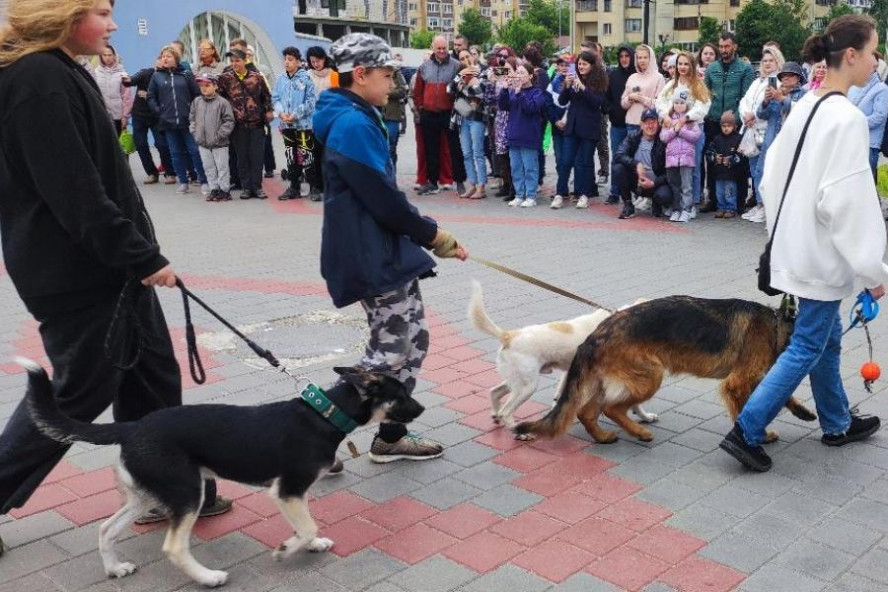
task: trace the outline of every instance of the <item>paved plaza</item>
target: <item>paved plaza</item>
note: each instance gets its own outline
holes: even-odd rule
[[[365,456],[374,431],[363,428],[353,438],[362,456],[352,460],[343,446],[346,472],[322,479],[311,491],[310,510],[335,546],[326,554],[301,553],[278,564],[269,551],[291,534],[265,491],[221,481],[221,493],[236,500],[232,513],[199,521],[193,535],[194,555],[210,568],[229,570],[228,591],[515,592],[619,591],[872,592],[888,590],[888,431],[838,450],[821,445],[819,428],[782,413],[774,424],[781,440],[766,447],[775,464],[768,474],[751,474],[716,447],[731,426],[717,395],[717,381],[672,376],[645,408],[659,414],[652,443],[636,442],[621,431],[617,444],[596,445],[579,425],[557,441],[520,442],[490,421],[487,389],[499,381],[494,365],[497,341],[472,329],[465,315],[473,277],[483,282],[488,313],[505,329],[587,313],[584,306],[470,262],[440,261],[438,277],[421,282],[432,331],[431,350],[415,395],[427,408],[412,429],[446,444],[444,457],[430,462],[375,465]],[[618,208],[595,201],[588,210],[510,209],[501,200],[461,201],[452,192],[423,198],[408,190],[411,200],[477,255],[523,271],[610,307],[670,294],[744,298],[776,304],[755,290],[755,267],[766,237],[764,227],[737,219],[716,221],[710,214],[682,226],[643,215],[628,221],[617,220]],[[282,202],[273,199],[283,188],[278,179],[265,181],[272,199],[206,204],[197,192],[175,196],[175,186],[154,185],[142,190],[165,253],[190,288],[294,368],[325,387],[333,381],[332,367],[357,361],[366,332],[360,306],[334,310],[318,271],[322,205],[305,200]],[[122,581],[105,578],[97,551],[99,523],[122,504],[112,473],[119,449],[77,444],[27,505],[0,519],[0,535],[11,549],[0,560],[0,592],[201,590],[162,556],[163,525],[133,528],[118,549],[140,569]],[[208,381],[199,387],[188,377],[181,298],[177,290],[159,291],[183,367],[186,403],[258,404],[293,397],[298,387],[290,377],[269,371],[203,310],[194,309]],[[10,360],[17,354],[45,361],[35,327],[4,272],[0,283],[0,425],[22,399],[26,377]],[[888,396],[884,378],[867,394],[857,371],[868,357],[863,330],[845,336],[844,371],[850,401],[864,413],[886,413]],[[519,415],[538,414],[550,406],[557,376],[549,374]],[[888,363],[888,320],[879,319],[872,325],[876,361]],[[415,166],[412,135],[402,139],[400,170],[410,173]],[[813,407],[807,383],[797,393]],[[398,180],[409,190],[414,179],[406,173]],[[555,185],[551,157],[546,185]]]

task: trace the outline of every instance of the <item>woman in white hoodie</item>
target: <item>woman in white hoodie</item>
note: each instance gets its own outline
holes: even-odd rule
[[[627,79],[625,89],[621,98],[621,107],[627,111],[626,116],[627,131],[636,131],[640,129],[641,115],[647,109],[655,106],[656,99],[662,90],[665,82],[655,63],[656,57],[651,47],[641,43],[635,49],[635,64],[636,72]]]
[[[848,88],[865,84],[874,70],[878,37],[873,19],[865,15],[848,15],[832,20],[822,35],[810,36],[802,52],[808,62],[826,60],[828,71],[821,88],[802,97],[790,112],[766,159],[761,189],[772,239],[771,286],[799,298],[798,312],[789,344],[749,398],[731,431],[719,446],[745,465],[756,471],[768,471],[772,462],[760,445],[767,439],[765,430],[806,376],[809,380],[823,435],[820,441],[827,446],[839,446],[868,437],[880,428],[879,417],[860,415],[851,412],[842,382],[840,359],[842,333],[841,300],[854,294],[855,280],[859,280],[875,299],[883,297],[888,267],[883,261],[886,245],[886,231],[869,166],[868,128],[865,116],[847,99]],[[834,92],[823,101],[809,126],[775,232],[774,225],[804,126],[820,98]]]
[[[753,81],[749,88],[739,103],[739,114],[744,127],[743,131],[753,127],[758,147],[762,147],[768,123],[767,119],[757,119],[757,112],[765,97],[766,91],[769,85],[779,86],[776,76],[783,66],[785,60],[781,51],[773,46],[768,46],[763,49],[759,77]],[[761,182],[761,176],[758,166],[759,155],[748,159],[756,203],[755,207],[742,215],[744,219],[754,219],[764,222],[764,212],[761,198],[758,188]]]
[[[107,45],[100,55],[100,63],[92,72],[102,94],[108,113],[112,120],[118,135],[126,128],[132,107],[133,99],[130,88],[123,85],[123,79],[127,78],[127,74],[119,60],[115,50],[111,45]]]

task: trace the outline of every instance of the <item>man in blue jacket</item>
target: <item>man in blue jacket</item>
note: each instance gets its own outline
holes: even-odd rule
[[[314,133],[323,144],[324,212],[321,253],[321,271],[335,305],[340,308],[360,301],[367,314],[371,335],[360,366],[388,373],[402,382],[411,394],[428,348],[429,337],[418,280],[433,275],[434,261],[423,248],[431,248],[437,257],[467,259],[468,253],[452,235],[438,228],[436,221],[420,215],[396,184],[385,126],[377,109],[385,106],[394,86],[393,78],[397,62],[392,59],[389,46],[379,37],[363,33],[346,35],[331,46],[330,54],[339,74],[340,87],[321,93],[313,120]],[[403,424],[383,423],[371,446],[370,459],[382,463],[403,459],[424,460],[442,456],[442,445],[409,433]]]

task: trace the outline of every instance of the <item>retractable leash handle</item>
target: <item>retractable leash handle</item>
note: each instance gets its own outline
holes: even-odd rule
[[[879,312],[879,304],[868,290],[864,289],[857,297],[856,302],[851,312],[851,318],[852,326],[860,322],[867,323],[875,320]]]

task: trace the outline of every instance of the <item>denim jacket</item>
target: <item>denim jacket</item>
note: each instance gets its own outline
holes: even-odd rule
[[[288,124],[280,120],[280,129],[289,129],[308,130],[312,129],[312,118],[316,103],[316,94],[314,84],[306,70],[298,70],[292,77],[285,72],[279,75],[272,91],[272,100],[275,117],[279,118],[282,113],[289,113],[295,117],[294,121]]]

